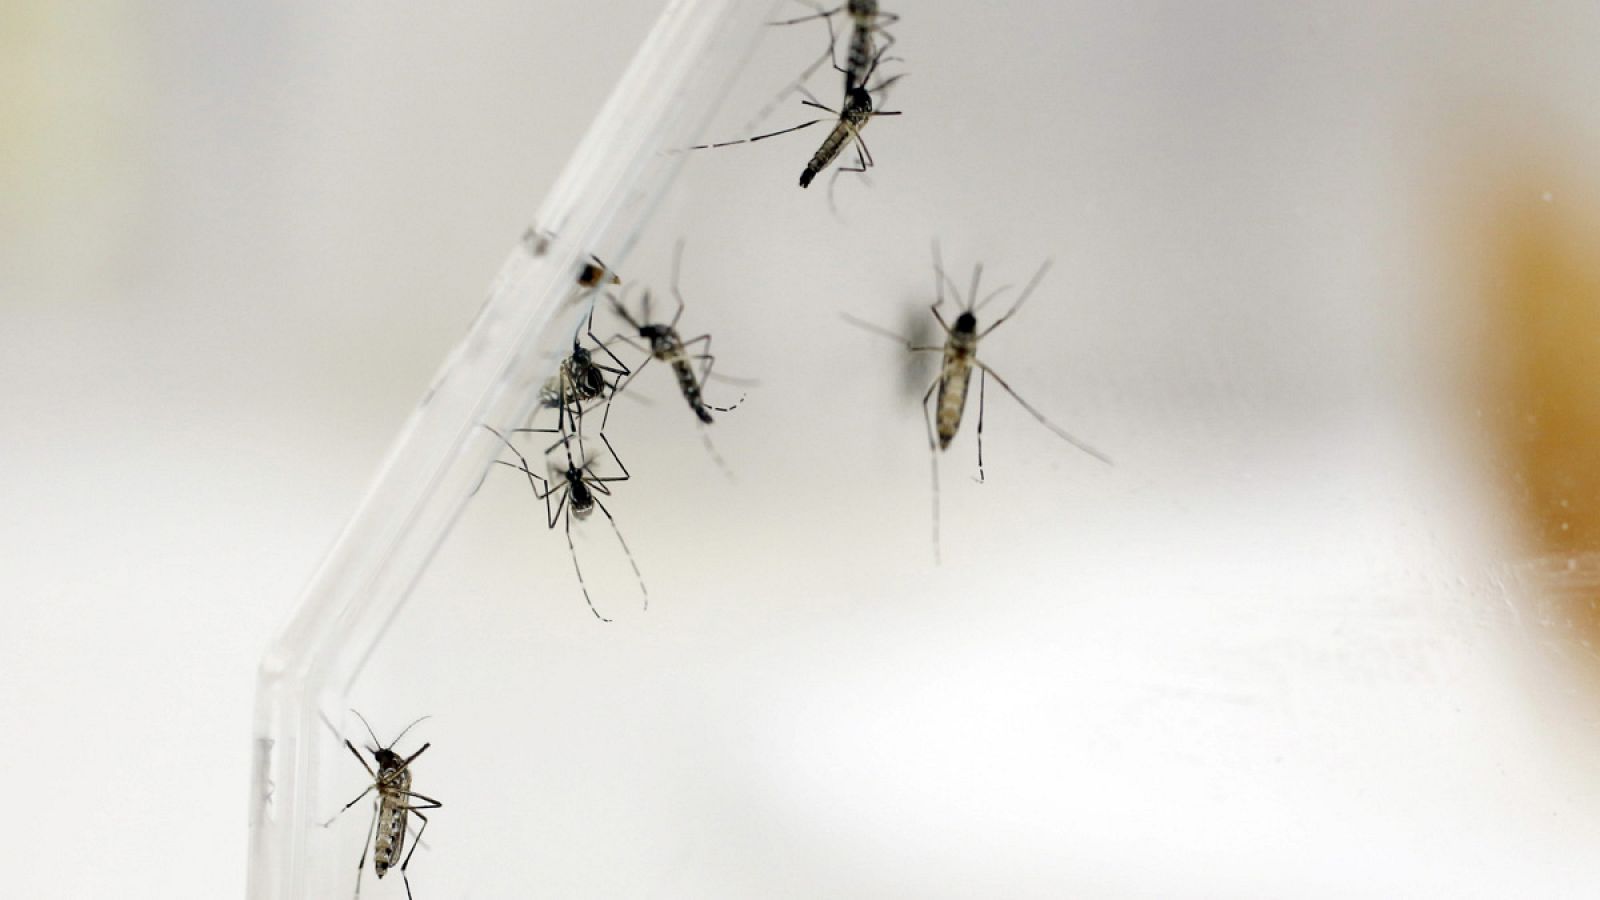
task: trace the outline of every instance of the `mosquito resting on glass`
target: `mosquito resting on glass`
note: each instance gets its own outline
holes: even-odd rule
[[[991,377],[1035,419],[1065,441],[1108,465],[1111,458],[1060,428],[1019,395],[993,368],[977,356],[979,341],[1017,313],[1050,268],[1051,261],[1044,262],[1009,309],[981,332],[978,327],[977,314],[983,306],[1010,288],[1002,285],[979,301],[978,292],[983,265],[975,265],[967,300],[963,303],[959,289],[943,270],[938,244],[934,245],[936,300],[929,308],[947,337],[943,346],[917,346],[884,329],[844,313],[844,318],[851,323],[906,345],[911,352],[935,352],[943,354],[940,370],[922,398],[932,463],[933,509],[933,538],[936,560],[940,554],[938,453],[948,448],[960,427],[974,367],[980,374],[977,432],[979,482],[984,480],[982,445],[986,380]],[[958,314],[953,325],[947,322],[940,308],[945,300],[944,290],[948,283]]]
[[[608,297],[614,310],[637,334],[647,345],[642,347],[629,336],[618,334],[617,338],[648,355],[645,361],[616,388],[619,392],[639,374],[651,360],[659,360],[671,368],[681,393],[698,419],[705,424],[713,423],[712,411],[727,412],[737,408],[743,398],[726,407],[713,406],[706,403],[704,397],[704,384],[712,375],[715,358],[710,352],[711,336],[707,333],[684,341],[675,328],[686,307],[678,285],[683,246],[681,242],[675,248],[671,288],[677,307],[671,320],[664,324],[651,322],[650,309],[651,296],[648,290],[643,293],[641,314],[638,319],[629,313],[621,298],[614,296]],[[688,349],[703,342],[700,352],[691,354]],[[703,363],[700,372],[695,371],[694,362]]]
[[[629,548],[612,515],[597,495],[612,495],[611,483],[630,480],[631,476],[603,432],[597,434],[623,474],[615,476],[600,477],[593,473],[594,460],[584,460],[581,465],[572,456],[571,443],[578,438],[581,457],[582,445],[578,434],[560,434],[555,443],[545,450],[546,455],[558,446],[565,448],[566,466],[549,479],[532,471],[526,458],[504,434],[486,425],[519,458],[517,463],[495,460],[499,464],[519,471],[527,477],[536,497],[546,503],[549,528],[553,530],[559,520],[564,520],[564,531],[583,595],[592,613],[602,621],[612,621],[599,612],[593,603],[579,563],[571,532],[572,518],[587,519],[597,506],[610,524],[628,558],[644,598],[644,608],[648,610],[648,591]],[[513,429],[512,434],[524,433],[557,434],[556,429]],[[552,506],[551,497],[558,494],[557,502]]]
[[[364,840],[362,855],[359,862],[355,896],[359,897],[368,848],[372,851],[374,868],[378,878],[382,878],[404,852],[404,858],[399,867],[409,900],[412,896],[407,868],[429,821],[422,811],[443,807],[440,802],[412,790],[412,763],[432,745],[428,742],[409,756],[403,758],[392,749],[410,729],[428,717],[424,716],[411,723],[388,745],[382,746],[364,717],[352,710],[362,722],[376,746],[367,748],[377,767],[376,771],[347,738],[344,743],[366,770],[373,782],[324,824],[323,828],[373,791],[377,791],[372,820],[369,826],[370,843]],[[409,851],[405,848],[409,815],[414,814],[423,822]]]
[[[606,264],[593,254],[589,254],[579,270],[576,281],[579,286],[585,288],[592,288],[604,283],[614,284],[620,283],[620,279]],[[530,226],[522,235],[522,245],[531,257],[541,257],[547,253],[554,236],[553,232]]]
[[[802,104],[837,116],[837,122],[802,171],[799,181],[801,188],[807,188],[817,175],[834,162],[848,145],[853,145],[856,151],[857,165],[841,166],[835,173],[834,180],[844,172],[864,173],[876,163],[861,134],[866,124],[874,117],[902,115],[900,111],[875,110],[873,94],[884,92],[905,75],[896,75],[882,80],[873,86],[867,83],[883,59],[881,50],[863,73],[862,83],[850,86],[846,91],[842,109],[836,110],[822,104],[801,85],[796,88],[807,96]],[[696,146],[688,149],[711,149],[755,142],[800,130],[826,120],[818,118],[789,128],[748,138]]]
[[[836,41],[831,17],[845,11],[853,24],[848,50],[847,66],[840,68],[835,60],[834,68],[844,74],[846,91],[865,85],[875,60],[895,42],[887,27],[898,21],[898,15],[880,11],[877,0],[852,0],[831,9],[824,9],[817,3],[802,0],[805,4],[818,11],[814,14],[769,24],[780,26],[790,25],[821,19],[826,23],[829,31],[829,46],[827,54],[808,67],[799,80],[804,81],[822,62],[834,60]],[[877,43],[880,35],[883,43]]]
[[[558,432],[564,435],[576,434],[579,419],[589,406],[603,401],[606,407],[600,426],[602,432],[609,417],[609,405],[617,390],[621,379],[630,375],[631,371],[592,331],[594,309],[591,305],[582,334],[574,334],[571,353],[561,363],[556,374],[550,378],[541,392],[541,407],[558,409]],[[593,344],[593,350],[582,345],[581,335],[586,335]],[[610,363],[600,360],[596,351],[603,353]]]

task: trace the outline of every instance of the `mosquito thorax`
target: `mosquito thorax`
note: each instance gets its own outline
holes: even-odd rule
[[[870,93],[864,86],[855,85],[848,88],[844,110],[846,117],[853,117],[866,118],[873,112],[873,101]]]
[[[664,360],[676,351],[678,344],[676,335],[670,326],[660,324],[640,325],[639,332],[640,336],[649,341],[654,355]]]

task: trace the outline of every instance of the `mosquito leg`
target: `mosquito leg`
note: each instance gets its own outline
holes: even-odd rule
[[[408,900],[414,900],[409,883],[407,867],[412,856],[421,842],[422,836],[426,829],[428,822],[427,817],[420,812],[412,810],[423,823],[422,827],[418,829],[417,835],[400,868],[402,878],[407,894]]]
[[[378,822],[379,810],[379,804],[374,803],[372,815],[363,845],[362,853],[358,863],[358,871],[354,897],[359,898],[360,894],[362,878],[368,853],[375,841],[376,830]]]
[[[836,201],[836,187],[839,177],[848,172],[860,174],[865,181],[865,174],[872,164],[867,155],[862,153],[864,144],[857,148],[857,164],[853,166],[840,166],[835,169],[829,181],[828,196],[828,202],[831,215],[838,219],[838,209]]]
[[[829,10],[824,10],[819,4],[805,3],[818,11],[813,14],[789,20],[770,22],[766,24],[774,26],[783,26],[805,22],[820,18],[827,19],[846,8],[842,5]]]
[[[975,359],[974,363],[988,375],[994,377],[999,385],[1008,393],[1034,418],[1064,440],[1091,456],[1111,466],[1113,461],[1103,453],[1088,444],[1068,433],[1052,422],[1025,400],[997,373],[985,363]]]
[[[983,484],[985,479],[983,461],[983,435],[985,400],[985,395],[987,371],[980,369],[980,396],[978,410],[977,430],[976,430],[978,454],[978,482]]]
[[[821,119],[814,119],[792,127],[748,138],[691,146],[686,149],[712,149],[748,143],[752,143],[803,129],[822,121]]]
[[[925,393],[922,403],[930,451],[932,494],[932,539],[936,565],[941,563],[939,482],[938,473],[938,447],[930,404],[935,390],[941,382],[941,378],[936,378]]]
[[[926,351],[941,352],[944,348],[932,346],[918,346],[911,343],[901,336],[864,320],[855,317],[847,313],[841,313],[841,317],[847,322],[882,337],[887,338],[902,345],[910,352],[922,352]]]
[[[376,773],[347,738],[344,744],[363,766],[369,775],[376,781],[377,776]],[[374,736],[374,744],[378,743]]]
[[[370,784],[355,798],[344,806],[332,816],[321,824],[321,827],[326,828],[330,826],[343,812],[347,811],[373,790],[376,784]]]
[[[1025,300],[1029,297],[1053,264],[1053,260],[1047,259],[1029,282],[1010,309],[999,317],[978,335],[979,340],[994,330],[1018,311]]]
[[[553,511],[550,510],[549,499],[548,493],[545,498],[547,506],[547,512],[550,516],[546,527],[553,529],[557,520],[560,518],[567,501],[569,494],[568,490],[562,490],[561,495]],[[570,532],[570,515],[568,518],[568,528]],[[574,555],[574,561],[576,566],[576,559]],[[570,533],[569,534],[569,547],[570,545]]]
[[[683,343],[682,347],[686,351],[693,345],[703,343],[702,353],[688,357],[695,360],[703,360],[704,364],[698,377],[702,391],[711,376],[715,361],[715,357],[710,353],[712,336],[708,333],[699,336]],[[746,399],[742,396],[730,406],[726,407],[713,406],[706,404],[709,409],[722,412],[733,411]]]
[[[412,857],[422,842],[422,836],[425,831],[429,821],[425,815],[419,810],[437,808],[443,804],[433,802],[432,806],[416,807],[409,807],[408,810],[416,815],[424,823],[418,830],[412,845],[400,867],[409,898],[410,891],[407,868]]]
[[[699,428],[701,440],[708,454],[714,463],[731,482],[737,479],[711,439],[709,430],[704,423],[697,423]],[[722,409],[718,407],[707,407],[711,409]]]
[[[414,760],[422,755],[431,746],[431,742],[425,744],[415,752],[403,760],[401,764],[392,771],[391,778],[404,771]]]
[[[613,459],[622,471],[623,475],[600,478],[592,477],[588,479],[592,482],[611,482],[626,481],[631,479],[631,475],[610,443],[608,438],[602,431],[599,435]]]
[[[767,24],[778,26],[797,24],[820,18],[824,21],[829,33],[829,43],[827,51],[819,56],[811,63],[787,86],[766,103],[744,127],[744,131],[749,131],[768,118],[781,102],[801,88],[824,62],[829,62],[837,70],[841,69],[837,62],[837,39],[831,17],[844,9],[842,5],[830,11],[823,11],[819,5],[808,3],[806,4],[819,11],[819,15],[810,15],[786,21],[772,22]]]
[[[548,498],[549,486],[547,481],[541,476],[534,473],[529,466],[526,458],[506,436],[487,424],[481,425],[501,439],[504,444],[519,458],[520,465],[509,463],[499,460],[494,462],[521,470],[528,478],[530,486],[534,491],[536,497],[540,499]],[[535,484],[535,480],[545,485],[544,491]],[[485,478],[488,476],[486,468]],[[513,430],[514,434],[519,430]]]
[[[637,347],[629,338],[619,335],[623,340],[636,349],[643,349],[646,354],[644,361],[636,368],[619,382],[613,390],[613,396],[622,393],[627,386],[638,376],[654,357],[653,353],[647,349]]]
[[[667,325],[668,329],[675,331],[677,325],[685,308],[685,303],[679,285],[682,258],[685,246],[685,241],[681,238],[675,242],[671,274],[671,289],[677,305],[674,315]]]
[[[571,462],[569,441],[574,436],[564,433],[560,429],[542,428],[533,428],[522,428],[512,429],[511,434],[554,434],[559,435],[558,439],[543,450],[543,454],[547,455],[561,445],[568,444],[568,461]],[[581,452],[581,437],[580,439],[580,456]]]
[[[591,306],[588,325],[586,329],[586,335],[592,341],[596,348],[603,352],[616,364],[616,369],[600,364],[596,364],[599,369],[624,377],[630,373],[629,368],[611,351],[607,345],[610,341],[601,341],[592,331],[593,308]],[[625,336],[619,334],[613,337],[612,341]]]
[[[644,600],[643,608],[648,611],[648,591],[639,569],[629,548],[612,515],[602,502],[596,499],[596,504],[606,517],[624,550],[639,583]]]
[[[612,307],[614,312],[636,331],[639,329],[639,324],[627,311],[624,300],[627,293],[628,286],[624,286],[621,296],[608,294],[607,299]]]
[[[596,618],[604,622],[612,621],[600,613],[593,603],[583,576],[571,535],[571,515],[569,511],[565,518],[565,528],[566,538],[580,586],[587,604]],[[565,494],[562,499],[565,501]]]
[[[410,799],[423,801],[421,806],[415,805],[406,807],[408,811],[428,810],[442,808],[443,806],[442,802],[436,800],[426,795],[410,791],[402,791],[401,795]]]

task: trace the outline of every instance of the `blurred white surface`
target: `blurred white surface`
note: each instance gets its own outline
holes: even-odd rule
[[[1578,3],[1433,4],[917,4],[896,29],[909,75],[867,135],[878,161],[871,188],[841,179],[838,216],[793,183],[814,144],[812,132],[697,157],[625,275],[664,286],[672,240],[685,237],[686,330],[715,333],[720,368],[762,381],[713,431],[738,480],[718,476],[663,372],[646,372],[647,406],[620,399],[611,436],[636,476],[613,504],[653,592],[643,617],[608,534],[593,529],[578,542],[612,627],[584,609],[563,543],[507,479],[471,507],[361,687],[357,703],[383,735],[430,711],[417,787],[445,801],[412,870],[419,898],[529,896],[1578,896],[1592,894],[1600,802],[1590,651],[1526,572],[1543,561],[1506,524],[1503,461],[1473,428],[1458,303],[1479,277],[1451,231],[1481,157],[1528,157],[1555,169],[1600,157],[1600,8]],[[0,116],[0,364],[11,414],[0,434],[0,585],[10,623],[0,635],[0,768],[12,775],[1,833],[7,896],[212,896],[242,880],[250,698],[255,658],[355,503],[392,435],[476,310],[485,286],[655,14],[647,3],[344,6],[23,3],[0,12],[0,72],[22,87]],[[930,566],[926,452],[915,402],[927,380],[892,345],[842,324],[839,311],[908,330],[925,317],[935,236],[958,279],[980,259],[996,285],[1058,259],[1040,294],[982,350],[1019,391],[1117,460],[1110,470],[1064,447],[995,390],[988,395],[987,485],[973,485],[970,433],[943,458],[946,565]],[[775,32],[708,138],[728,137],[816,50],[820,29]],[[1526,198],[1535,216],[1594,199],[1555,181]],[[332,839],[358,843],[356,812]]]

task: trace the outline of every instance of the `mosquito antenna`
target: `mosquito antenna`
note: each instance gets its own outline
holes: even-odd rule
[[[943,270],[941,248],[938,240],[934,239],[932,243],[932,253],[934,264],[936,291],[936,298],[935,307],[942,305],[943,301],[944,274]]]
[[[388,746],[391,748],[400,741],[409,730],[416,725],[430,718],[432,715],[425,715],[415,720],[404,728],[400,733]]]
[[[383,747],[382,742],[377,739],[373,730],[365,718],[356,710],[352,708],[350,711],[363,723],[372,739],[374,746],[381,748]]]
[[[967,297],[967,304],[965,307],[965,312],[972,312],[974,308],[973,305],[977,299],[978,289],[982,272],[982,263],[980,262],[974,266],[973,274],[970,288]]]

